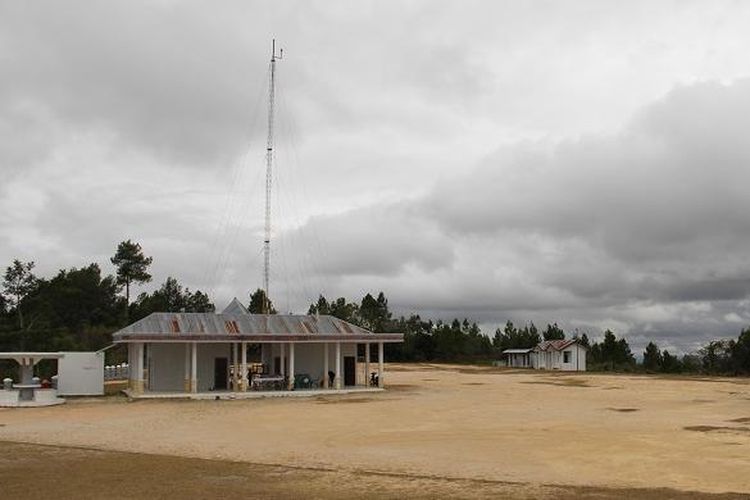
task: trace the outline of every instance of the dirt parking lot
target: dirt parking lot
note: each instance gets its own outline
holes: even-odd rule
[[[184,475],[180,470],[233,471],[229,480],[211,473],[207,492],[219,487],[256,496],[293,497],[302,491],[315,498],[344,497],[349,489],[367,497],[510,496],[603,498],[629,496],[664,498],[708,496],[719,493],[750,495],[750,381],[743,379],[684,378],[512,371],[468,366],[392,365],[387,370],[387,393],[332,397],[230,401],[128,401],[119,397],[74,400],[60,407],[0,411],[1,485],[6,492],[17,486],[23,467],[44,468],[26,477],[53,479],[52,470],[88,470],[94,477],[123,468],[124,477],[152,477],[155,491]],[[96,492],[73,489],[79,497],[97,498]],[[131,496],[121,487],[120,498],[137,498],[137,491]],[[58,493],[66,483],[63,475],[57,481]],[[14,443],[34,443],[58,447],[18,445]],[[192,483],[203,476],[190,474]],[[93,482],[78,481],[81,488]]]

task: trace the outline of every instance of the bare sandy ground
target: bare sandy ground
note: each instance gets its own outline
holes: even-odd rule
[[[457,481],[489,481],[535,485],[555,485],[618,488],[667,488],[681,491],[750,493],[750,381],[742,379],[684,378],[506,371],[483,368],[422,365],[388,366],[386,393],[334,397],[228,401],[127,401],[122,398],[75,400],[59,407],[0,411],[0,440],[187,457],[336,471],[342,474],[370,474]]]

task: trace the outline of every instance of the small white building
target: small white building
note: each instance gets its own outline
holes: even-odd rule
[[[587,347],[581,344],[579,339],[574,338],[572,339],[543,341],[533,348],[531,355],[531,361],[534,369],[556,370],[567,371],[586,371],[586,361]]]
[[[180,394],[193,397],[224,392],[236,394],[251,391],[271,391],[303,389],[350,389],[384,385],[384,343],[403,342],[403,333],[374,333],[334,317],[323,315],[272,315],[250,314],[236,299],[221,313],[153,313],[113,334],[114,342],[128,345],[129,395],[137,396]],[[370,363],[372,349],[377,351],[377,362]],[[363,356],[358,356],[358,346],[362,346]]]
[[[587,347],[581,344],[579,339],[543,341],[533,348],[513,348],[502,351],[503,360],[502,365],[509,367],[569,371],[586,371],[586,361]]]
[[[514,348],[502,351],[502,354],[505,359],[505,365],[509,367],[524,368],[528,368],[532,366],[532,361],[531,359],[533,348]]]

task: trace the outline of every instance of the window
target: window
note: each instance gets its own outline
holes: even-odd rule
[[[571,361],[571,351],[564,351],[563,354],[563,363],[570,363]]]

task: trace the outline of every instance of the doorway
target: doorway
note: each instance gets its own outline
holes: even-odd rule
[[[344,356],[344,386],[356,386],[356,357],[352,356]]]
[[[227,390],[228,368],[228,358],[224,357],[219,358],[215,358],[214,369],[214,390]]]

